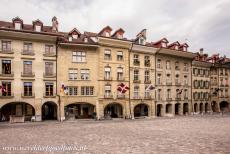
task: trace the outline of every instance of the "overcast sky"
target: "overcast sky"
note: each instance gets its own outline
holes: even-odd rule
[[[135,37],[138,32],[145,28],[147,29],[147,42],[153,42],[165,37],[171,42],[178,41],[182,43],[187,42],[190,47],[190,51],[197,52],[200,48],[204,48],[205,52],[210,54],[219,52],[222,55],[226,55],[230,57],[230,0],[1,0],[0,11],[0,20],[11,21],[14,17],[18,16],[23,19],[24,23],[27,23],[31,24],[34,19],[39,19],[46,25],[51,25],[51,19],[54,15],[58,18],[59,24],[59,30],[64,31],[69,31],[75,27],[81,32],[87,31],[98,32],[104,27],[108,25],[112,27],[113,31],[121,27],[125,30],[125,37],[130,39]]]

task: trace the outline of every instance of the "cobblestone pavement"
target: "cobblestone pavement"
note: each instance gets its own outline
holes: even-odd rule
[[[218,115],[209,115],[203,116],[198,115],[194,116],[167,118],[142,119],[134,120],[121,120],[99,121],[73,121],[63,122],[63,123],[51,121],[32,123],[11,124],[5,123],[0,123],[0,154],[15,153],[19,154],[22,153],[100,153],[140,153],[144,154],[153,153],[168,153],[185,154],[189,153],[194,154],[199,153],[210,154],[215,153],[219,154],[226,153],[230,153],[230,115],[226,115],[222,116]],[[25,151],[15,151],[9,150],[9,146],[13,147],[14,146],[30,147],[35,146],[39,147],[46,146],[54,147],[55,146],[65,146],[72,146],[74,145],[78,147],[83,146],[86,150],[78,151],[56,151],[54,148],[53,151]],[[2,147],[5,147],[4,151]]]

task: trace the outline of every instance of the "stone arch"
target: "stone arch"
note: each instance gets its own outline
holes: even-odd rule
[[[187,103],[183,103],[183,114],[185,115],[189,113],[189,104]]]
[[[94,104],[86,102],[76,102],[72,103],[68,103],[66,106],[65,104],[65,117],[67,120],[70,119],[88,119],[95,118],[96,114],[95,110],[96,108]]]
[[[163,116],[163,111],[162,113],[163,105],[161,104],[157,104],[157,110],[156,110],[157,112],[157,116],[160,116],[158,117]]]
[[[230,111],[229,108],[229,103],[226,101],[222,101],[219,103],[220,111],[223,112],[229,112]]]
[[[172,104],[168,103],[167,105],[166,103],[166,114],[172,114]]]
[[[203,102],[202,104],[201,102],[199,106],[200,108],[200,112],[201,114],[204,110]]]
[[[180,115],[181,105],[180,103],[176,103],[175,106],[175,115]]]
[[[198,104],[196,102],[194,105],[194,111],[195,113],[198,112]]]
[[[43,103],[42,108],[42,120],[57,120],[58,106],[55,102],[51,101],[46,101],[48,102]]]
[[[106,117],[108,116],[112,118],[122,118],[124,116],[123,105],[117,102],[113,102],[108,104],[104,107],[104,116]]]
[[[150,111],[149,106],[148,104],[144,103],[141,103],[137,104],[134,108],[134,117],[150,116],[149,115]]]
[[[216,101],[212,101],[211,106],[213,112],[218,112],[218,103],[217,105]]]
[[[22,117],[20,118],[24,121],[30,121],[33,115],[34,117],[35,113],[35,109],[34,106],[29,103],[23,102],[8,102],[10,103],[6,103],[1,107],[0,112],[1,110],[0,115],[0,121],[9,121],[11,117]]]

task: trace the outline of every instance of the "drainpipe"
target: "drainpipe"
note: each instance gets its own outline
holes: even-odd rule
[[[130,77],[131,76],[130,65],[131,59],[130,61],[131,53],[133,46],[134,43],[132,41],[131,46],[129,49],[129,55],[128,56],[129,62],[128,66],[129,70],[128,68],[129,72],[128,74],[129,74],[129,88],[132,88],[130,86],[131,86],[131,82]],[[131,94],[129,89],[129,103],[130,115],[130,119],[131,119],[135,118],[132,116],[131,101],[131,98],[130,100]]]
[[[162,48],[160,48],[156,51],[155,56],[155,72],[154,70],[155,74],[155,116],[157,116],[157,111],[156,98],[157,97],[156,94],[156,89],[157,77],[156,79],[157,73],[156,69],[157,67],[157,58],[156,57],[159,52]]]
[[[58,83],[57,79],[58,69],[58,38],[57,36],[56,43],[56,95],[58,98],[59,113],[59,120],[61,123],[61,104],[60,95],[58,93]]]
[[[190,69],[191,76],[190,74],[191,78],[190,76],[191,80],[190,83],[191,81],[191,93],[190,91],[191,95],[191,104],[192,106],[191,107],[192,111],[191,109],[193,115],[194,114],[194,110],[193,106],[194,108],[193,101],[193,74],[192,76],[193,70],[193,63],[192,65],[193,60],[192,59],[191,66],[191,71]]]

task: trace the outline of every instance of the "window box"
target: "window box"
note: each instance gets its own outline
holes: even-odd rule
[[[144,83],[146,84],[150,84],[151,82],[151,80],[145,80]]]

